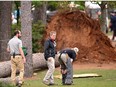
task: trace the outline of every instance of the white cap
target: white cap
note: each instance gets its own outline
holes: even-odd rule
[[[76,47],[73,48],[76,54],[78,54],[76,53],[80,50]]]

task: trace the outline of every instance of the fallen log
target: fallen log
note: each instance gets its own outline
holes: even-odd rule
[[[47,64],[45,58],[44,60],[44,56],[43,53],[37,53],[32,55],[34,56],[32,57],[33,59],[33,65],[34,71],[39,70],[46,69],[47,68]],[[58,58],[56,56],[55,61],[55,66],[58,67],[59,65]]]
[[[5,83],[11,83],[11,78],[9,77],[7,78],[0,78],[0,82]]]
[[[10,75],[11,73],[11,65],[10,61],[6,61],[4,62],[0,62],[0,79],[2,77],[6,77]]]
[[[33,57],[33,70],[35,71],[43,69],[46,69],[47,67],[46,61],[45,61],[43,53],[35,53],[37,54],[33,54],[32,59]],[[4,62],[0,62],[0,78],[2,78],[10,76],[11,72],[11,65],[10,61],[6,61]],[[60,65],[59,64],[57,58],[55,58],[55,65],[56,67]]]

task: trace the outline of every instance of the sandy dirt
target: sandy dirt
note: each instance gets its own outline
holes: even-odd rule
[[[111,69],[116,70],[116,63],[107,63],[109,64],[105,63],[102,64],[98,63],[74,63],[73,66],[73,68],[78,70],[85,69],[106,69],[110,70]]]
[[[108,63],[112,61],[113,62],[115,61],[116,63],[116,52],[114,47],[115,45],[113,47],[111,41],[101,30],[100,25],[100,21],[94,20],[87,16],[84,12],[78,11],[67,11],[65,12],[57,13],[51,20],[46,27],[46,32],[44,36],[44,38],[48,38],[49,34],[49,32],[54,30],[55,31],[57,32],[56,43],[57,41],[57,50],[60,50],[66,48],[77,47],[79,48],[79,52],[77,58],[78,61],[82,63],[84,62],[89,63]]]

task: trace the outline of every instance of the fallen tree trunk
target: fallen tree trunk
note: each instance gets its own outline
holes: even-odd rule
[[[47,68],[46,59],[45,61],[43,53],[37,53],[32,55],[34,56],[32,57],[33,59],[33,67],[34,71],[39,70],[41,70]],[[57,57],[55,59],[55,66],[58,67],[59,65],[59,63]]]
[[[43,53],[37,53],[32,55],[34,56],[32,57],[33,59],[33,70],[35,71],[43,69],[46,69],[47,67],[46,61],[45,61]],[[0,62],[0,78],[2,78],[10,76],[11,72],[11,65],[10,61],[6,61],[4,62]],[[55,58],[56,63],[55,64],[56,67],[60,65],[59,64],[57,58]]]
[[[0,82],[5,83],[11,83],[11,78],[9,77],[7,78],[0,78]]]

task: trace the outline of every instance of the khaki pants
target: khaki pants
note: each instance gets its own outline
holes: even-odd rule
[[[49,57],[51,58],[48,58],[47,62],[48,68],[48,70],[43,80],[44,81],[48,83],[54,83],[53,72],[54,74],[55,66],[55,61],[53,57]]]
[[[20,73],[19,74],[19,83],[22,83],[23,82],[24,70],[24,65],[23,60],[21,56],[15,56],[15,57],[14,59],[12,55],[11,58],[11,77],[13,84],[15,84],[16,76],[16,71],[18,68]]]
[[[67,67],[67,63],[66,65],[68,58],[69,58],[67,53],[61,53],[63,54],[59,53],[58,56],[58,60],[61,66],[62,67],[60,68],[65,70]]]

